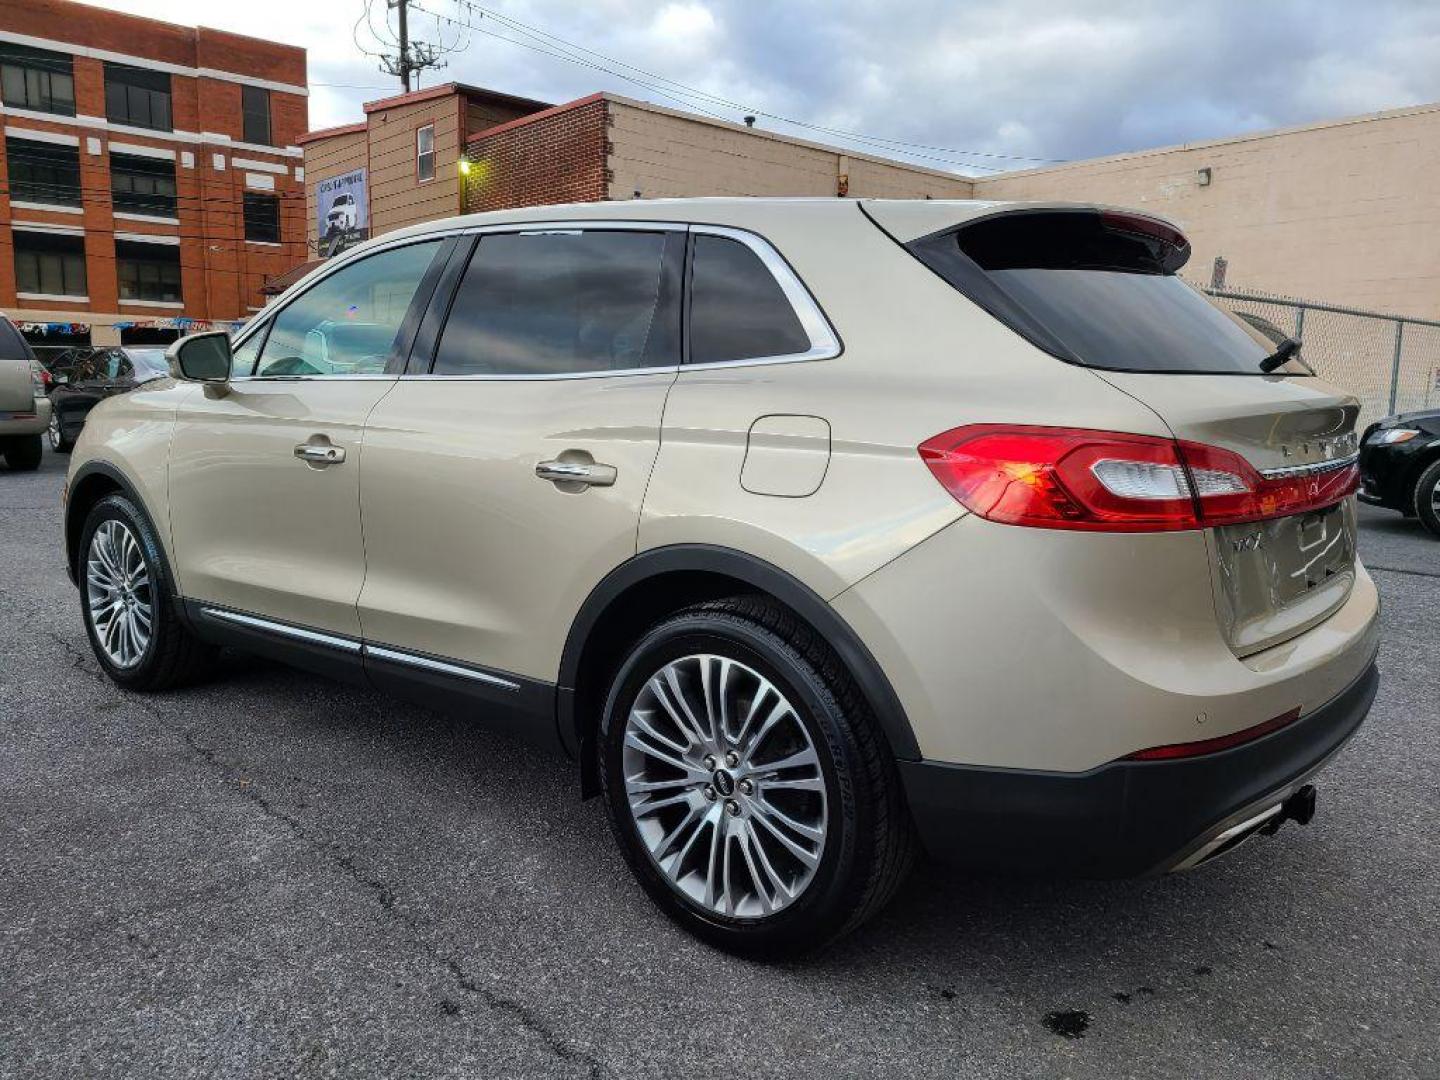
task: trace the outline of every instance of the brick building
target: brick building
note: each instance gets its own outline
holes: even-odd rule
[[[1179,223],[1193,243],[1189,277],[1205,282],[1222,258],[1228,286],[1440,319],[1440,105],[1422,106],[985,177],[970,177],[819,144],[602,92],[554,107],[453,85],[368,105],[365,122],[304,137],[308,173],[330,175],[369,164],[375,177],[370,194],[374,233],[449,213],[577,201],[694,196],[757,195],[1074,200],[1149,208]],[[311,239],[322,234],[313,187],[309,205]],[[486,110],[461,110],[457,100],[493,102]],[[428,125],[431,152],[421,154],[420,134]]]
[[[225,325],[246,318],[262,305],[262,282],[305,258],[303,153],[297,139],[308,127],[305,50],[206,28],[188,28],[61,0],[0,0],[0,110],[4,126],[4,151],[0,158],[0,306],[40,344],[164,341],[195,322]]]

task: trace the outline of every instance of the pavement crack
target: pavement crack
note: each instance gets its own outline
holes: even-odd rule
[[[1406,568],[1377,565],[1365,562],[1366,570],[1377,571],[1429,578],[1440,578],[1440,571],[1428,571]]]

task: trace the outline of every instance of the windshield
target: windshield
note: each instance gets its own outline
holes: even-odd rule
[[[958,290],[1039,347],[1069,362],[1101,369],[1153,373],[1262,375],[1261,364],[1280,344],[1260,328],[1225,311],[1175,274],[1188,256],[1190,246],[1178,232],[1153,219],[1089,210],[1007,213],[913,242],[908,248]],[[1309,375],[1297,356],[1277,369],[1275,375]]]
[[[125,352],[132,362],[134,368],[136,381],[147,381],[155,378],[169,375],[169,370],[165,355],[165,350],[160,348],[132,348],[126,348]]]

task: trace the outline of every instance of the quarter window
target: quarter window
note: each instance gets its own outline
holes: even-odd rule
[[[68,55],[11,43],[4,43],[4,61],[0,65],[0,91],[5,106],[70,116],[75,116],[73,73],[73,59]]]
[[[278,196],[246,192],[243,201],[244,234],[246,241],[272,243],[279,243],[281,238]]]
[[[177,214],[175,161],[111,152],[112,203],[118,211],[168,217],[173,217]]]
[[[794,355],[807,352],[811,346],[809,337],[775,277],[751,248],[731,238],[697,234],[693,240],[690,322],[690,362],[705,363]]]
[[[243,139],[247,142],[265,145],[272,145],[271,131],[270,92],[262,87],[245,85],[241,87],[242,99]]]
[[[670,318],[656,315],[660,300],[665,234],[661,232],[587,230],[484,235],[460,284],[438,347],[433,373],[451,375],[549,375],[612,371],[675,363],[674,338],[664,329]]]
[[[107,119],[112,122],[132,126],[168,131],[172,130],[171,78],[168,73],[107,62],[104,67]]]
[[[71,206],[81,205],[79,154],[78,147],[7,137],[6,150],[11,199]]]
[[[383,374],[394,351],[405,316],[420,284],[442,241],[436,240],[403,246],[361,259],[328,276],[287,305],[276,316],[262,348],[255,374],[259,377]]]
[[[416,135],[416,169],[417,179],[422,182],[434,179],[436,172],[436,163],[434,133],[434,125],[428,125],[418,129]]]
[[[15,230],[13,236],[17,289],[19,293],[84,298],[87,292],[86,264],[83,238],[79,236],[58,235]]]

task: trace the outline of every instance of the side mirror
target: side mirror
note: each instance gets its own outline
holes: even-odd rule
[[[229,336],[224,330],[189,335],[178,340],[167,348],[166,359],[170,372],[176,379],[212,384],[223,384],[228,382],[231,368],[232,354]]]

